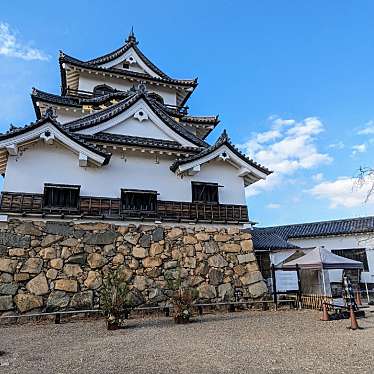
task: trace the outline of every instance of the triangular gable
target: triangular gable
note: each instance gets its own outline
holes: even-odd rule
[[[56,141],[60,143],[78,155],[78,161],[80,166],[88,166],[90,161],[91,162],[98,166],[108,164],[110,158],[110,154],[105,153],[93,146],[79,139],[77,135],[73,135],[67,132],[57,123],[50,117],[48,116],[28,126],[21,128],[17,128],[5,134],[0,135],[0,150],[6,150],[10,156],[14,156],[18,154],[19,147],[33,141],[43,141],[48,144],[52,144]]]
[[[144,99],[140,99],[128,109],[114,117],[111,118],[93,127],[76,132],[80,134],[92,135],[100,132],[120,135],[124,135],[158,139],[176,141],[184,146],[194,146],[194,144],[181,136],[163,122],[146,102]]]
[[[271,173],[271,171],[249,159],[235,148],[230,142],[226,132],[224,132],[213,146],[207,148],[198,154],[181,160],[177,160],[171,167],[170,169],[178,174],[194,175],[200,172],[201,166],[207,164],[211,161],[217,159],[230,164],[238,170],[238,176],[243,178],[246,186],[265,178]]]
[[[64,124],[69,130],[81,134],[86,134],[90,135],[101,132],[108,132],[114,134],[136,136],[176,141],[183,146],[194,147],[206,147],[207,143],[200,139],[184,128],[163,111],[148,97],[146,92],[138,91],[133,96],[121,102],[99,112],[71,122]]]
[[[134,71],[139,73],[148,74],[153,77],[161,78],[159,74],[158,74],[147,65],[146,65],[142,59],[133,47],[131,47],[124,53],[113,60],[109,62],[96,65],[103,68],[109,69],[113,68],[128,71]],[[129,67],[124,67],[124,62],[127,66]]]

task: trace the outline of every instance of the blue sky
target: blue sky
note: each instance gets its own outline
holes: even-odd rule
[[[219,1],[143,1],[141,6],[135,1],[67,1],[66,2],[34,1],[1,1],[0,6],[0,130],[5,131],[10,124],[23,125],[35,119],[29,94],[32,86],[58,94],[60,82],[57,53],[61,49],[81,59],[89,59],[115,49],[124,42],[133,24],[142,51],[169,75],[182,78],[199,77],[199,85],[189,102],[191,114],[220,114],[221,123],[208,140],[214,141],[223,128],[227,129],[234,143],[258,161],[273,169],[276,173],[266,182],[255,185],[246,192],[251,218],[263,225],[281,224],[360,216],[374,214],[374,200],[365,203],[365,189],[356,189],[354,177],[360,166],[373,166],[374,134],[374,22],[374,1]]]

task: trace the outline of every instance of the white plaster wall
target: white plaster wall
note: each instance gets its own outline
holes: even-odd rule
[[[107,133],[124,135],[151,138],[167,140],[176,140],[169,136],[156,125],[149,119],[141,121],[133,117],[131,117],[126,120],[119,123],[113,123],[113,126],[103,131],[103,132]]]
[[[101,77],[100,75],[90,74],[85,72],[81,72],[79,79],[79,85],[78,89],[92,92],[94,87],[102,84],[106,84],[116,89],[125,91],[131,88],[134,84],[137,85],[137,82],[131,82],[127,79],[110,77]],[[148,92],[154,92],[158,94],[163,98],[165,103],[172,105],[176,105],[176,90],[171,89],[159,86],[152,85],[148,83],[146,84]]]
[[[85,116],[89,114],[88,112],[84,113],[83,113],[81,109],[77,109],[75,113],[73,110],[66,111],[65,109],[57,109],[56,112],[57,118],[55,119],[61,123],[65,123],[76,120]]]
[[[17,156],[10,156],[9,158],[3,187],[4,191],[39,193],[43,192],[44,183],[60,183],[81,185],[81,194],[89,196],[120,197],[120,189],[125,188],[157,190],[160,194],[158,198],[162,200],[191,201],[191,181],[215,182],[225,186],[219,189],[219,197],[220,203],[246,205],[243,179],[237,176],[237,169],[222,161],[214,161],[202,167],[200,172],[194,176],[181,178],[175,175],[169,168],[174,159],[166,156],[160,156],[160,162],[155,164],[155,155],[129,151],[121,158],[121,153],[114,153],[108,165],[101,167],[91,167],[83,168],[78,166],[78,156],[62,146],[56,144],[50,145],[39,142],[31,144]]]
[[[324,246],[327,250],[341,249],[366,248],[368,262],[369,272],[361,272],[361,282],[374,283],[374,233],[370,234],[346,235],[327,237],[295,239],[288,239],[289,242],[303,248],[313,248],[319,246]],[[329,270],[329,277],[331,282],[340,282],[342,277],[342,270]]]

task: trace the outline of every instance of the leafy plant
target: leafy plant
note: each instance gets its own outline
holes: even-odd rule
[[[196,290],[190,287],[184,287],[182,283],[181,274],[180,268],[177,269],[175,278],[169,277],[166,279],[168,286],[173,292],[171,297],[171,301],[173,305],[173,316],[176,323],[188,323],[192,315],[192,311],[193,303],[196,298],[197,294]]]
[[[107,318],[108,324],[108,329],[112,326],[113,328],[120,327],[127,318],[132,306],[131,302],[129,300],[129,288],[127,283],[122,278],[119,270],[113,270],[108,273],[103,282],[100,294],[100,303],[104,314]]]

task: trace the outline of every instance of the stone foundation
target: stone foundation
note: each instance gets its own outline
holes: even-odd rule
[[[266,293],[267,289],[260,272],[253,251],[251,235],[234,227],[223,228],[203,227],[172,227],[164,225],[132,225],[120,226],[104,223],[74,223],[12,220],[0,223],[0,312],[15,311],[21,313],[32,311],[51,311],[68,309],[99,308],[99,291],[106,273],[111,269],[119,269],[129,284],[134,305],[165,305],[170,295],[166,280],[180,272],[184,284],[197,288],[200,301],[209,302],[229,301],[235,299],[235,290],[244,299],[259,298]]]

